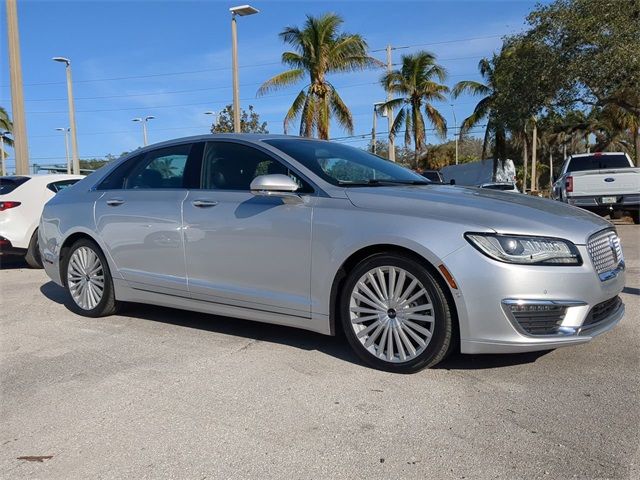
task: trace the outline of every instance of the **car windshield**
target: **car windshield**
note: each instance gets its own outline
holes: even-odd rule
[[[269,139],[264,141],[280,150],[302,164],[319,177],[333,185],[349,187],[356,186],[379,186],[403,184],[416,185],[424,185],[432,183],[420,175],[394,163],[360,149],[332,142],[316,140],[286,139]]]
[[[0,177],[0,195],[4,195],[10,193],[30,179],[30,177]]]
[[[576,157],[571,159],[567,171],[571,172],[591,170],[598,170],[622,168],[627,168],[631,167],[630,163],[626,156],[622,154],[616,155],[597,155]]]

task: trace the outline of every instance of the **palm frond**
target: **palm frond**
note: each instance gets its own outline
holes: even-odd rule
[[[447,132],[447,123],[445,119],[439,111],[431,104],[427,103],[425,106],[425,112],[431,123],[434,127],[437,134],[442,138],[446,138]]]
[[[491,94],[492,90],[488,87],[480,82],[474,81],[468,81],[467,80],[456,83],[451,92],[453,98],[458,98],[462,93],[467,93],[471,95],[482,95],[487,96]]]
[[[287,133],[289,124],[299,115],[307,99],[307,95],[305,90],[301,90],[294,100],[286,115],[285,116],[283,124],[284,131],[285,135]]]
[[[281,73],[264,82],[258,90],[257,95],[260,96],[272,91],[292,84],[300,80],[304,75],[304,71],[301,69],[293,69]]]
[[[347,131],[349,135],[353,135],[353,119],[350,111],[333,86],[332,85],[329,99],[331,110],[340,125]]]

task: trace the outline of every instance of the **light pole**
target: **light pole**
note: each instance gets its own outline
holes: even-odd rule
[[[234,133],[241,133],[240,107],[239,92],[238,54],[237,37],[237,31],[236,16],[246,16],[259,13],[259,10],[249,5],[242,5],[240,6],[236,6],[229,9],[232,14],[231,26],[232,36],[232,59],[233,105],[234,127]]]
[[[373,113],[372,136],[372,153],[376,154],[376,139],[377,123],[378,107],[384,104],[384,102],[377,102],[373,104]]]
[[[454,127],[455,147],[455,164],[458,165],[458,142],[457,125],[457,121],[454,108],[454,104],[451,104],[452,111],[454,120]]]
[[[67,168],[67,174],[71,174],[71,164],[69,156],[69,144],[68,146],[69,141],[68,137],[69,133],[69,128],[64,128],[60,127],[55,129],[57,130],[55,131],[60,131],[64,133],[65,145],[65,152]]]
[[[66,64],[66,71],[67,89],[70,126],[72,158],[73,173],[77,175],[80,173],[79,157],[78,153],[77,136],[75,116],[74,97],[73,99],[72,81],[71,62],[68,58],[62,57],[53,57],[52,60]]]
[[[392,133],[392,128],[394,121],[394,115],[393,108],[389,107],[386,112],[386,114],[388,121],[388,140],[389,144],[388,153],[388,159],[394,162],[396,161],[395,154],[395,141],[394,137]],[[392,69],[392,49],[391,45],[387,45],[386,50],[387,69],[387,73],[391,73]],[[391,100],[391,93],[389,90],[387,93],[387,102]]]
[[[140,117],[132,119],[133,122],[139,122],[142,124],[143,138],[143,145],[146,146],[148,145],[147,124],[148,120],[154,119],[157,117],[153,116],[147,116],[145,117]]]
[[[205,115],[212,115],[213,117],[213,124],[211,125],[217,125],[218,121],[218,114],[214,111],[206,111],[202,113]],[[211,128],[210,130],[212,134],[213,132],[213,128]]]
[[[12,132],[6,131],[2,131],[4,132],[0,132],[0,144],[1,166],[1,175],[4,176],[6,175],[5,154],[5,153],[4,149],[5,145],[4,141],[6,136],[10,134]]]

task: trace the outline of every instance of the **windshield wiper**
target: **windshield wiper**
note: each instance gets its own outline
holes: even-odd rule
[[[382,186],[405,185],[429,185],[433,183],[433,182],[417,180],[403,180],[381,179],[370,179],[365,181],[359,182],[339,181],[339,186]]]

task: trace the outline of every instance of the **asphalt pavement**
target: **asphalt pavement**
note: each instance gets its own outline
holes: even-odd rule
[[[143,305],[129,306],[121,315],[98,319],[82,318],[68,311],[66,292],[48,280],[43,270],[30,270],[20,262],[3,261],[0,276],[0,477],[4,479],[212,479],[216,478],[307,479],[405,478],[409,479],[640,478],[640,226],[618,224],[627,260],[627,286],[622,295],[628,312],[616,329],[585,345],[536,354],[474,356],[456,355],[436,368],[411,375],[384,373],[361,365],[344,340],[289,328]]]

